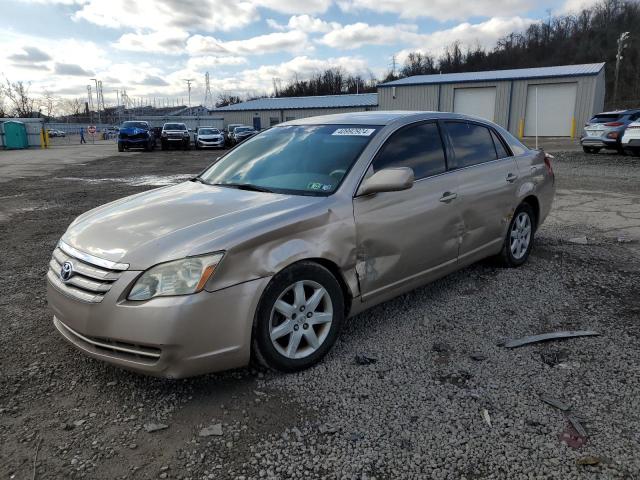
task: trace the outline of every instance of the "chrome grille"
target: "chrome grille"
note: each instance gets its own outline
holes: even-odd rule
[[[47,278],[52,285],[64,294],[77,300],[90,303],[97,303],[101,302],[105,294],[110,290],[113,283],[119,279],[122,271],[127,269],[129,265],[115,263],[86,254],[75,249],[61,241],[54,251],[49,266]],[[62,265],[66,262],[72,263],[73,275],[65,281],[61,276]]]

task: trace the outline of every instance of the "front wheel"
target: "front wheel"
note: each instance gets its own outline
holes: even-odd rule
[[[336,340],[344,318],[344,297],[341,287],[331,272],[314,262],[299,262],[289,267],[273,277],[262,296],[255,319],[253,335],[253,357],[267,367],[284,372],[292,372],[306,369],[320,361],[330,349]]]
[[[527,203],[522,203],[516,210],[510,223],[500,256],[501,263],[507,267],[518,267],[526,262],[532,249],[535,231],[536,219],[535,214],[531,206]]]
[[[583,146],[583,152],[589,154],[595,154],[599,153],[600,149],[601,148],[595,147],[591,147]]]
[[[125,150],[123,145],[119,143],[118,144],[118,152],[124,152],[124,150]]]

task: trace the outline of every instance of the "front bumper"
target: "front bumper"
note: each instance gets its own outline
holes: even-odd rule
[[[54,315],[54,324],[65,339],[90,356],[136,372],[170,378],[180,378],[245,366],[249,363],[252,326],[257,303],[270,278],[262,278],[214,292],[203,291],[193,295],[155,298],[145,302],[133,302],[125,300],[122,294],[135,279],[140,272],[125,271],[100,303],[86,303],[68,297],[48,281],[47,285],[48,301]]]
[[[143,146],[149,143],[149,138],[133,139],[124,139],[118,138],[118,143],[124,146],[129,146],[138,147]]]
[[[206,148],[207,147],[223,147],[225,143],[224,139],[214,140],[206,140],[198,139],[197,144],[198,146]]]

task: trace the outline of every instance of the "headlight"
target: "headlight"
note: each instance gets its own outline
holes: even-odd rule
[[[185,132],[184,131],[183,136],[189,136],[189,132]]]
[[[157,265],[144,272],[134,285],[128,296],[128,300],[146,300],[160,296],[169,296],[193,294],[202,290],[222,259],[224,253],[215,253],[209,255],[194,257],[190,257]]]

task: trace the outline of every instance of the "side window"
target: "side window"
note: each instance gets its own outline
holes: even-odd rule
[[[511,156],[506,149],[503,142],[499,137],[494,131],[491,131],[491,133],[497,153],[497,155],[499,159],[506,158]]]
[[[415,179],[419,179],[445,172],[446,168],[445,154],[441,137],[436,123],[425,123],[419,125],[406,127],[393,134],[385,143],[372,164],[374,172],[385,168],[398,167],[408,167],[414,170]]]
[[[466,167],[498,159],[497,158],[496,150],[489,129],[483,126],[471,123],[463,122],[446,122],[448,132],[450,137],[458,168]]]

